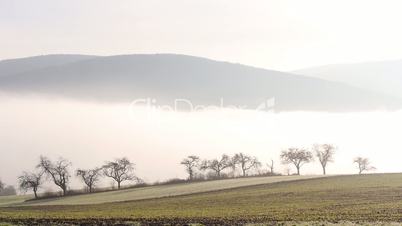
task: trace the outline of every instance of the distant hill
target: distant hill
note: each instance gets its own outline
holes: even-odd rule
[[[35,93],[70,97],[85,100],[128,102],[138,98],[155,98],[158,104],[173,104],[173,99],[188,99],[195,105],[219,105],[222,98],[225,105],[241,105],[249,109],[255,108],[268,99],[274,97],[276,102],[275,111],[364,111],[382,109],[399,109],[402,105],[402,100],[340,83],[275,71],[251,67],[243,65],[216,61],[198,57],[169,54],[140,54],[138,55],[123,55],[103,57],[68,55],[54,55],[12,60],[14,66],[0,67],[0,90],[4,91],[22,93]],[[18,71],[21,65],[30,65],[29,70]]]
[[[94,58],[96,56],[82,55],[71,55],[65,54],[67,55],[47,55],[31,57],[17,59],[5,60],[0,61],[0,77],[3,76],[21,73],[44,68],[51,66],[56,66],[80,61]]]
[[[293,72],[293,73],[334,81],[343,82],[358,87],[402,98],[402,59],[397,61],[369,62],[365,63],[329,65],[298,70]]]

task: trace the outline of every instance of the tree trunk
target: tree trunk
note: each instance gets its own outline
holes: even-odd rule
[[[326,170],[325,166],[321,167],[323,168],[323,175],[326,175]]]
[[[190,181],[193,180],[193,172],[191,170],[189,174],[189,179]]]
[[[271,174],[274,174],[274,162],[272,159],[271,162],[270,168]]]
[[[246,175],[246,170],[244,169],[242,169],[243,173],[243,177],[247,176]]]
[[[121,186],[121,182],[119,181],[117,181],[118,185],[118,190],[120,190]]]
[[[64,187],[62,188],[63,192],[63,196],[66,196],[67,192],[67,189]]]
[[[34,188],[33,190],[35,198],[36,200],[38,198],[37,193],[37,188]]]
[[[297,175],[300,175],[300,167],[298,166],[296,166],[297,170]]]

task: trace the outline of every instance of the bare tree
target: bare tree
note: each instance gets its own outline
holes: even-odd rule
[[[376,168],[372,166],[370,166],[370,163],[368,158],[358,157],[356,157],[353,162],[358,164],[359,174],[361,174],[365,171],[375,170]]]
[[[4,189],[4,185],[5,186],[3,182],[0,180],[0,190]]]
[[[198,156],[195,156],[191,155],[181,161],[180,164],[184,165],[186,168],[186,170],[189,175],[189,180],[193,180],[194,178],[194,173],[196,168],[198,167],[200,159]]]
[[[21,190],[25,192],[29,190],[32,190],[36,199],[38,198],[37,192],[42,183],[42,179],[43,173],[44,172],[34,173],[23,172],[21,176],[18,177],[19,182],[19,186]]]
[[[297,175],[300,175],[300,169],[304,164],[312,161],[313,160],[313,156],[311,152],[307,151],[306,149],[294,148],[289,148],[289,149],[282,151],[281,155],[280,155],[283,164],[294,164],[297,170]]]
[[[268,163],[267,166],[269,169],[271,174],[274,174],[274,162],[271,158],[271,163]]]
[[[231,166],[229,159],[230,161],[230,159],[228,155],[224,154],[220,159],[206,160],[204,160],[200,166],[200,167],[201,170],[205,170],[209,169],[214,171],[215,172],[217,177],[221,177],[221,172],[225,169]]]
[[[230,157],[228,162],[229,166],[231,168],[231,172],[233,178],[234,177],[236,176],[236,172],[237,166],[239,163],[238,159],[236,155],[235,155],[231,157]]]
[[[239,153],[235,155],[234,158],[236,158],[238,163],[239,164],[242,171],[242,173],[243,177],[247,175],[247,171],[251,169],[252,168],[257,168],[262,165],[261,164],[256,157],[254,157],[241,153]]]
[[[51,178],[54,184],[62,189],[63,195],[64,197],[67,193],[67,191],[69,180],[71,176],[69,170],[70,165],[71,167],[71,162],[63,158],[59,158],[57,161],[53,162],[46,157],[42,156],[40,156],[40,161],[38,165],[37,164],[37,168],[41,169],[47,176]]]
[[[117,182],[118,188],[119,190],[121,187],[121,183],[125,181],[140,180],[135,176],[134,171],[134,163],[132,163],[126,157],[119,159],[114,160],[116,161],[108,162],[102,167],[104,175],[113,179]]]
[[[313,147],[315,154],[319,161],[322,167],[323,173],[325,176],[326,174],[326,167],[328,163],[329,162],[333,162],[333,157],[335,153],[335,146],[330,144],[315,144]]]
[[[89,193],[92,193],[95,185],[99,180],[101,175],[100,172],[101,172],[101,168],[93,168],[95,169],[90,169],[86,170],[82,169],[77,169],[76,172],[76,176],[80,177],[81,179],[85,184],[88,187]]]

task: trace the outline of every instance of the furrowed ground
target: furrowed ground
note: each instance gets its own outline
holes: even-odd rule
[[[206,224],[217,223],[227,223],[225,224],[252,222],[300,221],[333,222],[343,221],[362,222],[377,221],[386,222],[402,222],[402,174],[374,174],[368,175],[337,176],[293,181],[288,181],[228,189],[224,190],[160,198],[123,202],[83,205],[24,206],[4,207],[0,208],[0,221],[25,223],[35,221],[39,223],[51,222],[80,223],[84,222],[95,223],[104,222],[108,223],[117,222],[179,223],[197,222]]]

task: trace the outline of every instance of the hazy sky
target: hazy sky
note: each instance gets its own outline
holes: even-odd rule
[[[335,63],[385,60],[402,58],[402,32],[400,28],[402,1],[338,0],[334,1],[314,0],[293,1],[281,0],[257,0],[247,1],[225,0],[145,0],[141,1],[131,0],[108,1],[104,0],[37,0],[33,1],[13,0],[0,0],[0,59],[55,53],[75,53],[107,55],[141,53],[181,53],[281,70],[291,70],[310,66]]]

